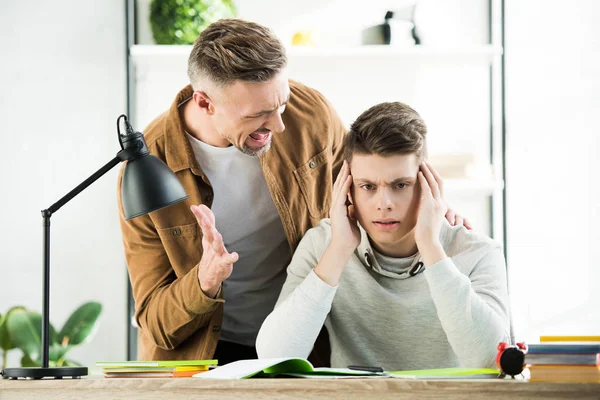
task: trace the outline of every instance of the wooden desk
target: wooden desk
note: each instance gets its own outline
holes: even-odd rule
[[[77,380],[55,380],[19,381],[0,380],[0,399],[128,399],[188,399],[192,398],[219,399],[305,399],[324,398],[329,400],[342,399],[431,399],[435,398],[452,399],[538,399],[600,399],[600,384],[552,383],[535,383],[513,380],[437,380],[365,379],[261,379],[239,380],[207,380],[190,378],[110,379],[93,376]]]

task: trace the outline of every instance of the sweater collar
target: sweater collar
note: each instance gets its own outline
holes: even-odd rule
[[[408,279],[421,273],[425,269],[419,253],[404,259],[398,259],[398,264],[402,264],[402,267],[395,268],[395,266],[382,266],[379,260],[389,258],[385,256],[377,254],[371,244],[367,233],[362,226],[358,224],[361,235],[361,241],[355,252],[356,255],[365,267],[380,275],[395,279]]]

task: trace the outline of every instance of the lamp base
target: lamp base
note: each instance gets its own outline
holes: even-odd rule
[[[41,379],[46,378],[61,379],[64,377],[69,377],[75,379],[88,375],[88,367],[52,367],[48,368],[36,367],[24,367],[22,368],[9,368],[2,370],[1,375],[6,379],[17,379],[21,378],[28,379]]]

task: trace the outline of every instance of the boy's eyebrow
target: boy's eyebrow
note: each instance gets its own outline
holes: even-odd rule
[[[399,183],[404,181],[413,181],[416,179],[413,177],[402,177],[394,179],[390,184]],[[358,181],[371,184],[373,184],[375,183],[369,180],[370,179],[362,178],[355,178],[354,181]],[[387,183],[389,182],[384,182]]]
[[[270,110],[263,110],[254,114],[244,116],[244,118],[255,118],[263,115],[272,113],[278,109],[282,106],[284,106],[289,102],[291,95],[291,93],[290,93],[287,98],[285,102],[283,103],[278,107],[274,109]]]

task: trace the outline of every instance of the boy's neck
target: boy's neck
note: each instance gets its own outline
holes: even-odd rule
[[[413,229],[401,239],[394,243],[378,243],[371,239],[370,240],[371,245],[376,251],[385,256],[396,258],[406,258],[415,255],[418,251],[418,249],[414,235],[414,229]]]

